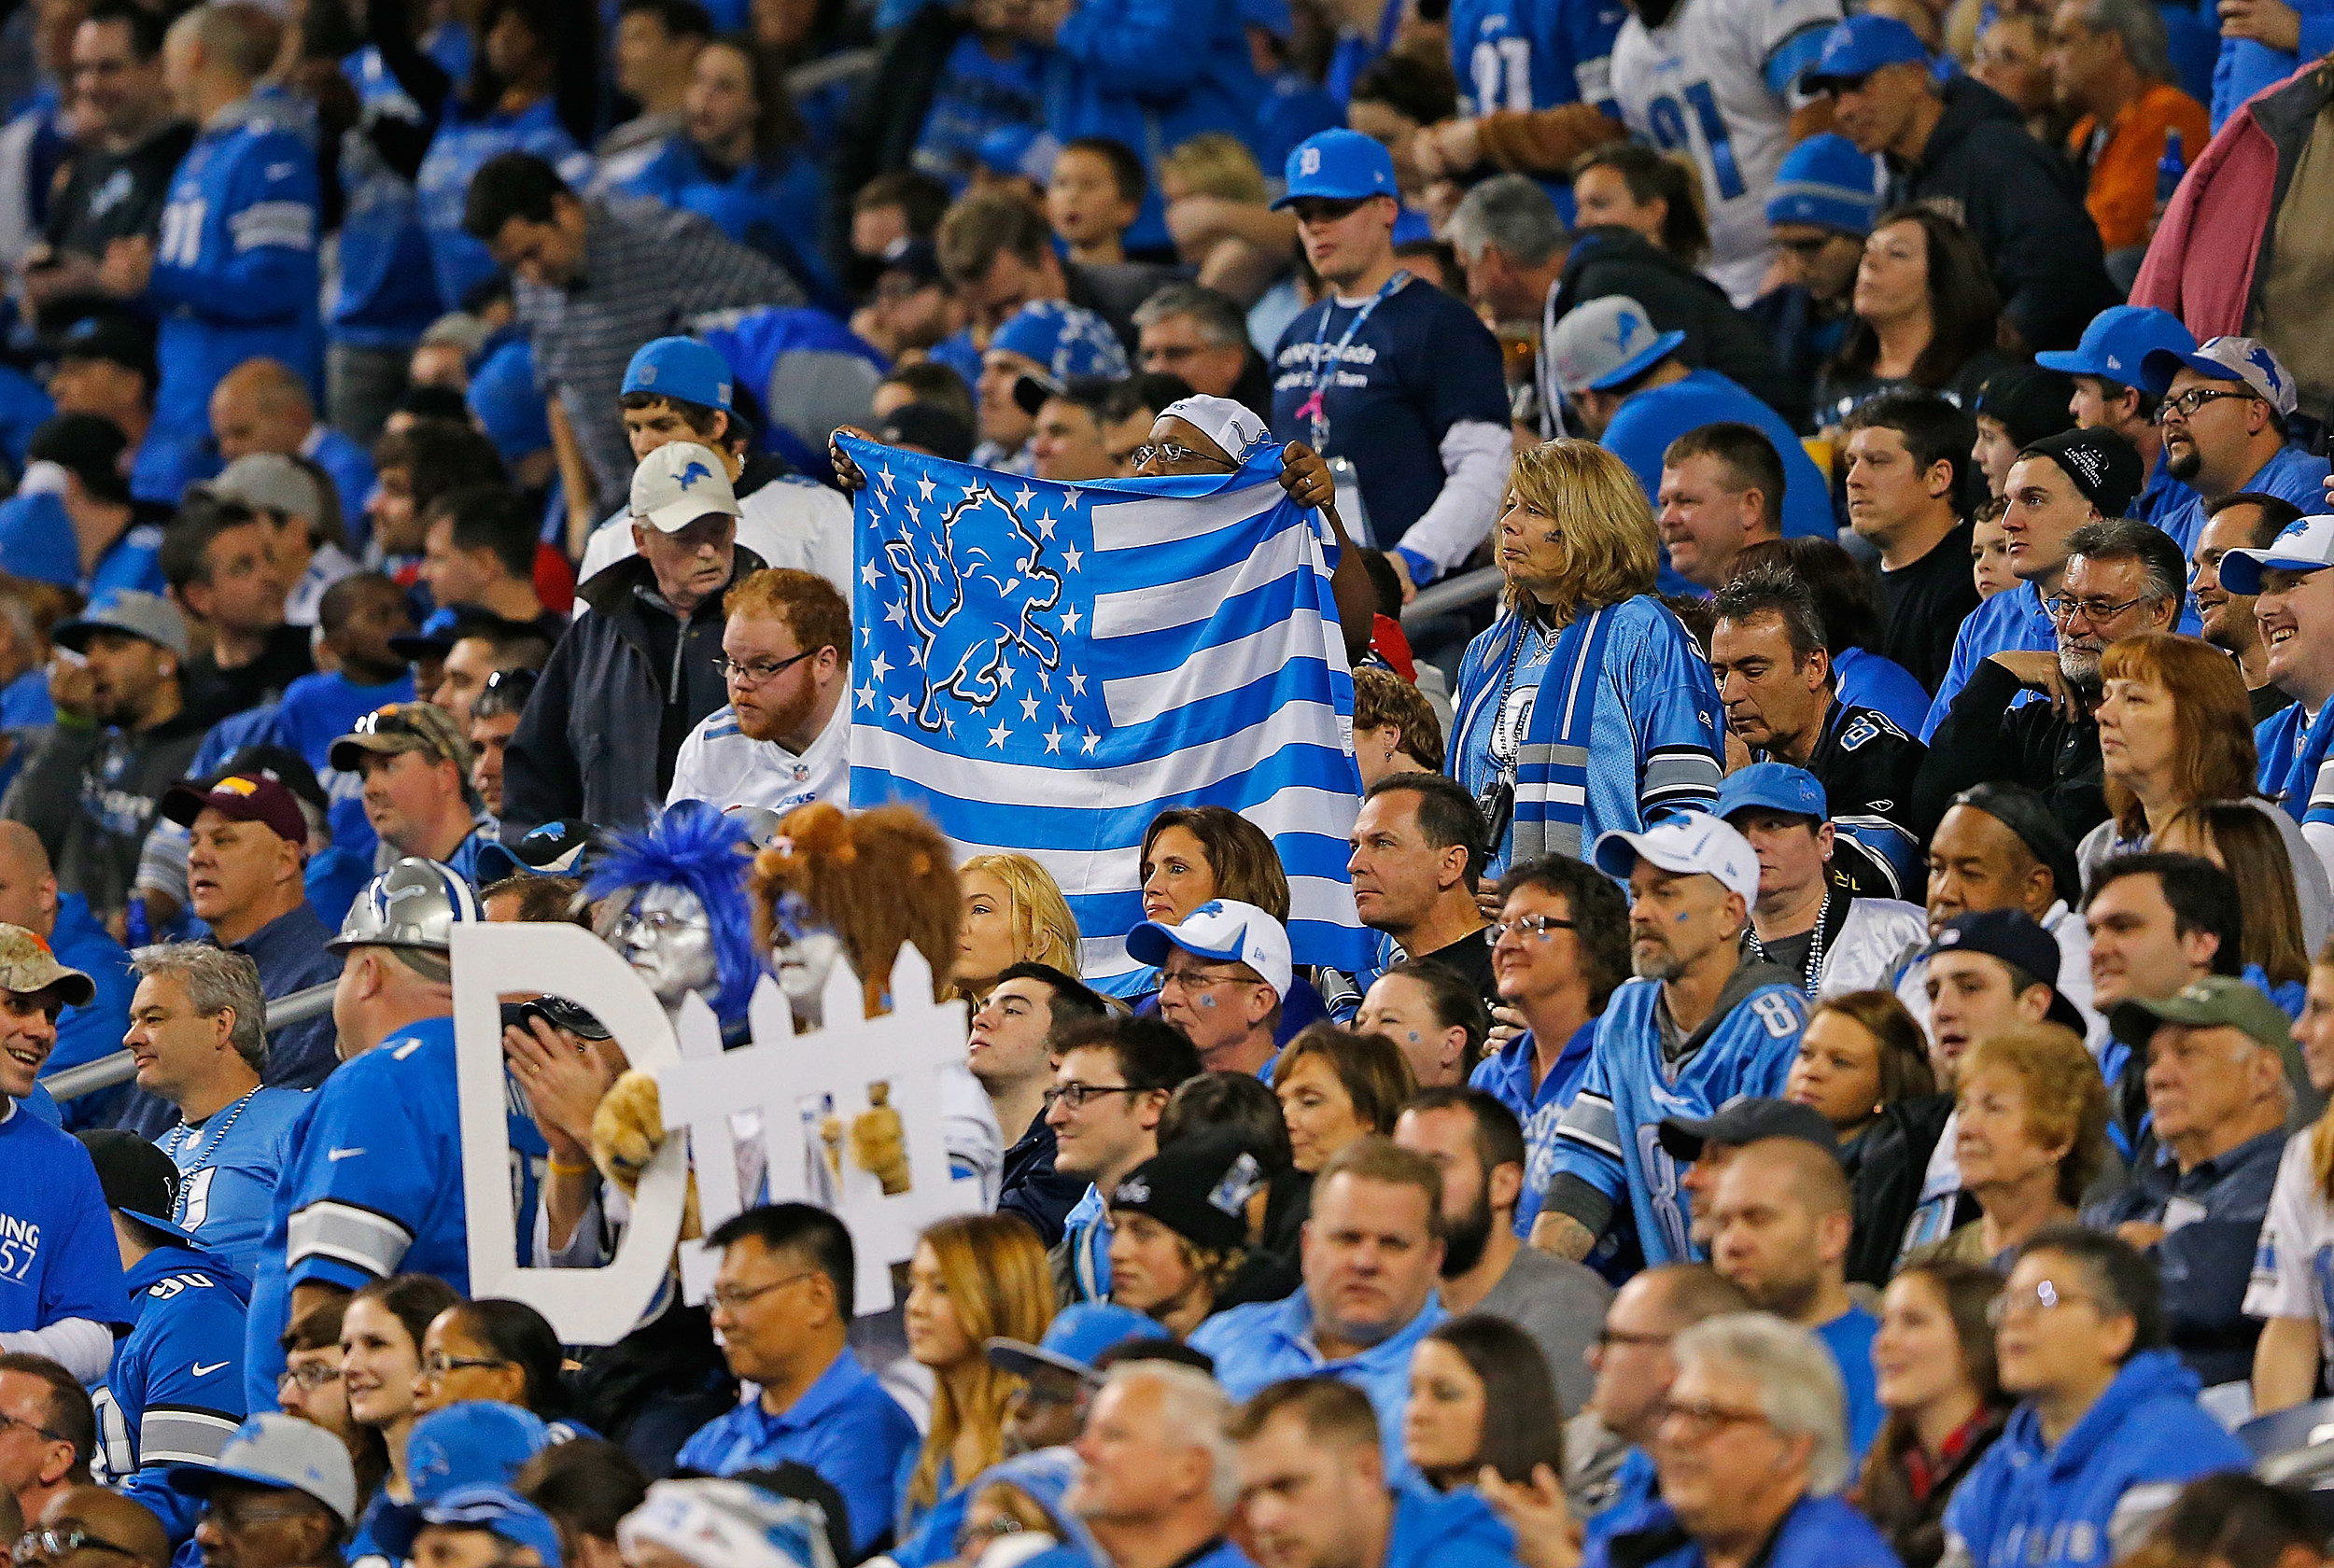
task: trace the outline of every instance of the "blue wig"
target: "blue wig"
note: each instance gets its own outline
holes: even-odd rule
[[[607,847],[594,860],[584,893],[595,902],[627,889],[659,884],[678,886],[696,895],[709,913],[719,985],[712,1008],[725,1025],[741,1019],[761,970],[752,942],[752,917],[744,885],[751,865],[752,843],[742,825],[704,803],[686,800],[655,814],[643,829],[612,834]]]

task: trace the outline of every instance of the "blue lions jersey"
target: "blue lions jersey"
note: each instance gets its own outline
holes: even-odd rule
[[[1460,91],[1462,115],[1483,115],[1507,110],[1545,109],[1576,103],[1587,103],[1616,120],[1621,115],[1610,92],[1610,53],[1627,10],[1612,0],[1455,0],[1448,14],[1453,63]]]
[[[316,154],[296,129],[279,123],[256,104],[246,101],[221,111],[196,139],[173,178],[160,230],[147,298],[162,315],[158,350],[161,377],[154,415],[155,427],[197,441],[208,434],[208,399],[217,383],[240,363],[260,356],[282,361],[319,385],[322,367],[317,246],[319,184]]]
[[[1806,1021],[1807,999],[1790,984],[1769,985],[1751,991],[1704,1033],[1699,1047],[1675,1069],[1664,1060],[1655,1012],[1661,983],[1637,978],[1617,989],[1598,1022],[1590,1063],[1575,1099],[1559,1124],[1552,1172],[1575,1176],[1632,1211],[1647,1265],[1692,1260],[1687,1197],[1679,1184],[1679,1165],[1658,1144],[1657,1125],[1666,1117],[1704,1118],[1738,1098],[1780,1096]]]
[[[275,1408],[274,1379],[285,1360],[277,1337],[288,1324],[291,1288],[311,1281],[354,1290],[401,1271],[436,1274],[464,1296],[470,1294],[468,1240],[453,1020],[443,1017],[417,1021],[336,1069],[308,1100],[292,1130],[290,1153],[275,1193],[255,1283],[247,1352],[246,1385],[254,1409]],[[546,1148],[513,1089],[506,1101],[513,1152],[512,1189],[521,1261],[533,1232],[534,1204]]]
[[[274,1189],[290,1155],[293,1129],[313,1091],[262,1086],[244,1100],[221,1109],[197,1126],[179,1125],[156,1141],[179,1170],[181,1179],[173,1219],[205,1248],[246,1277],[254,1275],[265,1239]]]
[[[176,1545],[191,1537],[200,1500],[172,1489],[162,1478],[167,1465],[212,1463],[246,1414],[243,1369],[248,1283],[208,1253],[174,1243],[153,1250],[127,1271],[133,1326],[117,1346],[105,1387],[93,1392],[100,1439],[91,1462],[92,1478],[120,1489],[155,1512]]]

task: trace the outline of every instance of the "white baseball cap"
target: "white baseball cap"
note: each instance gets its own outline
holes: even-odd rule
[[[2223,555],[2218,575],[2225,591],[2237,595],[2258,595],[2263,569],[2312,572],[2334,565],[2334,515],[2304,516],[2287,525],[2266,549],[2231,549]]]
[[[1209,437],[1231,459],[1238,462],[1251,446],[1269,436],[1267,424],[1243,404],[1228,398],[1196,395],[1172,403],[1160,411],[1160,417],[1173,416],[1184,420]]]
[[[676,533],[708,514],[722,513],[734,518],[741,514],[723,459],[707,446],[679,441],[658,447],[640,461],[632,477],[630,516],[665,533]]]
[[[1178,925],[1146,920],[1132,929],[1126,939],[1129,955],[1144,963],[1160,967],[1173,948],[1219,961],[1244,963],[1257,972],[1279,997],[1286,998],[1292,981],[1292,954],[1283,924],[1257,906],[1238,901],[1216,900],[1196,908]]]
[[[1743,835],[1725,820],[1708,813],[1686,813],[1665,818],[1639,833],[1617,830],[1601,834],[1595,847],[1594,862],[1610,876],[1626,879],[1640,858],[1676,875],[1708,875],[1751,904],[1758,895],[1759,866],[1754,852]]]

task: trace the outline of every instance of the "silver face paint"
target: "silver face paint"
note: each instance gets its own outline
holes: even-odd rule
[[[695,893],[675,885],[655,885],[639,889],[604,933],[604,938],[639,972],[668,1013],[678,1010],[683,998],[693,991],[710,1002],[720,987],[708,911]]]

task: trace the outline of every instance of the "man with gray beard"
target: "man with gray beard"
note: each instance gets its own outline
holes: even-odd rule
[[[1957,792],[1990,779],[2022,784],[2036,791],[2075,841],[2107,819],[2096,712],[2101,695],[2100,659],[2110,643],[2145,632],[2172,631],[2185,597],[2186,563],[2176,543],[2152,525],[2119,517],[2086,524],[2068,537],[2069,558],[2059,588],[2045,603],[2055,626],[2055,651],[2004,651],[1977,666],[1935,734],[1914,788],[1916,819],[1935,823]],[[2048,699],[2012,706],[2029,689]]]

